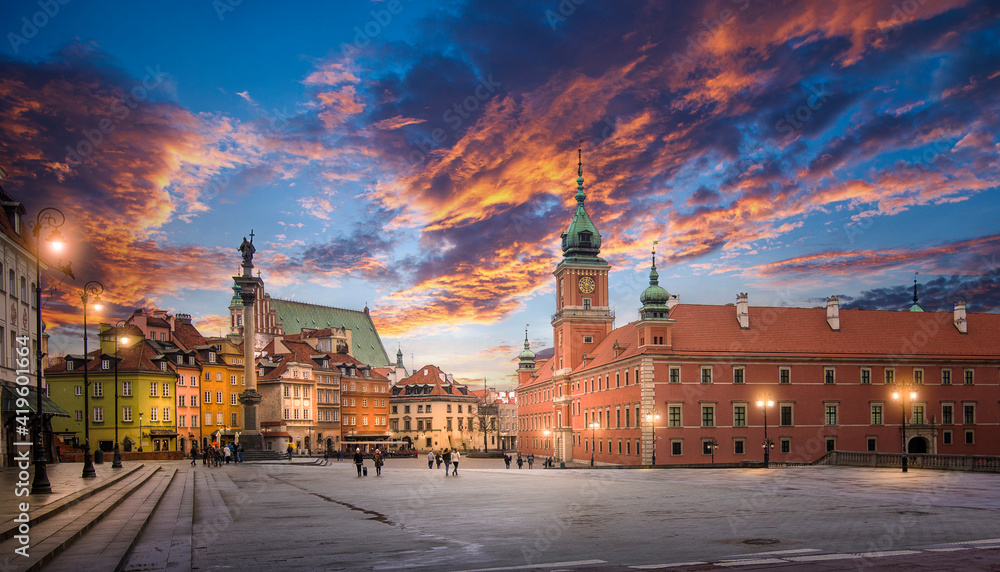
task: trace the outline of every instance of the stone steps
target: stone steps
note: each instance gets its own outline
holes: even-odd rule
[[[19,570],[39,570],[94,527],[106,516],[140,489],[159,471],[159,467],[146,467],[141,465],[104,483],[100,486],[81,491],[44,507],[37,512],[30,525],[28,557],[19,556],[13,551],[22,545],[13,535],[0,542],[0,554],[4,555],[0,567],[7,566]]]
[[[177,472],[175,468],[157,470],[152,476],[118,505],[112,509],[78,541],[56,556],[46,566],[46,570],[119,570],[129,555],[140,534],[144,529],[174,480]],[[163,503],[168,511],[168,503]]]

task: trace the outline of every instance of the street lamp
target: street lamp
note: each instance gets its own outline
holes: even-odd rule
[[[121,454],[119,443],[119,404],[118,400],[119,394],[118,368],[119,356],[119,341],[124,344],[128,342],[128,338],[124,335],[119,338],[119,334],[124,325],[124,320],[120,320],[114,325],[115,347],[115,363],[114,376],[115,392],[114,396],[115,400],[115,433],[114,454],[112,468],[122,468]]]
[[[655,421],[658,421],[660,418],[659,414],[652,413],[654,414],[646,414],[646,420],[650,423],[652,431],[652,465],[655,466],[656,464],[656,448],[655,425]]]
[[[143,414],[139,412],[139,435],[138,448],[138,452],[142,452],[142,440],[143,436],[142,429],[142,422]]]
[[[908,472],[908,451],[906,435],[906,426],[905,403],[906,391],[902,392],[894,392],[892,397],[900,401],[902,417],[902,472]],[[916,391],[910,391],[909,395],[911,403],[916,399],[917,395]]]
[[[546,428],[543,432],[546,438],[546,440],[549,440],[552,433],[552,431]],[[552,449],[552,457],[556,456],[555,455],[555,449],[553,445],[552,441],[550,441],[550,445]]]
[[[596,433],[596,428],[600,426],[598,422],[593,422],[589,425],[592,429],[592,433],[591,450],[592,454],[590,464],[591,467],[594,467],[595,461],[594,455],[596,447],[596,441],[595,437]]]
[[[769,453],[771,448],[773,448],[774,444],[768,437],[767,432],[767,408],[773,406],[774,402],[771,400],[758,400],[757,405],[763,409],[764,417],[764,440],[762,444],[762,447],[764,451],[764,467],[769,469]]]
[[[104,290],[103,285],[94,279],[86,283],[80,294],[83,305],[83,318],[84,363],[85,433],[85,443],[84,462],[82,478],[93,478],[97,476],[93,464],[93,460],[89,442],[89,420],[90,416],[89,403],[89,383],[88,379],[89,359],[87,339],[87,308],[90,297],[95,296],[95,309],[100,309],[99,297]]]
[[[36,431],[34,448],[35,452],[34,465],[35,469],[32,483],[31,494],[52,494],[51,484],[47,475],[43,432],[44,418],[42,408],[43,382],[42,351],[42,310],[40,270],[40,237],[42,228],[46,227],[52,229],[47,238],[53,249],[57,251],[62,248],[62,236],[58,229],[65,223],[65,217],[59,209],[48,207],[38,212],[32,233],[34,239],[36,266],[35,298],[36,306],[36,345],[35,350],[36,364],[36,404],[35,425]],[[72,277],[72,272],[68,264],[60,270]]]
[[[714,452],[718,449],[719,445],[716,439],[714,437],[706,443],[710,449],[711,457],[711,462],[714,466]]]

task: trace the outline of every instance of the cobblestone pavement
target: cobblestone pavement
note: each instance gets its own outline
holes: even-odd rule
[[[501,461],[464,458],[457,477],[445,477],[443,469],[428,470],[423,460],[389,460],[381,477],[360,478],[347,460],[323,466],[290,463],[196,468],[191,562],[194,569],[456,570],[597,569],[607,570],[704,569],[719,567],[843,570],[908,568],[927,569],[987,569],[998,564],[1000,552],[1000,475],[830,467],[757,469],[612,470],[504,469]],[[161,569],[154,546],[165,541],[154,519],[130,558],[127,570]]]
[[[670,470],[504,469],[502,461],[463,458],[458,475],[445,477],[443,468],[429,470],[423,460],[390,459],[379,478],[368,460],[369,477],[359,478],[348,460],[321,465],[305,461],[232,465],[216,468],[164,462],[179,470],[132,552],[125,570],[223,569],[256,570],[705,570],[718,568],[804,570],[1000,570],[1000,475],[914,470],[902,475],[898,470],[825,467],[758,469],[674,469]]]

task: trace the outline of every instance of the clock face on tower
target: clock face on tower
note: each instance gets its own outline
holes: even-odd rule
[[[578,284],[580,293],[589,294],[594,292],[595,288],[595,282],[593,278],[589,276],[584,276],[579,279]]]

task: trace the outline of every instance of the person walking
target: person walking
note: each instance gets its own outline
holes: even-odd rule
[[[236,462],[243,464],[243,458],[244,448],[242,444],[237,444],[236,447],[236,451],[237,457]]]
[[[382,454],[380,450],[376,450],[375,454],[373,458],[374,464],[376,471],[376,476],[380,476],[381,472],[381,467],[383,466],[384,462]]]
[[[427,457],[428,465],[429,469],[434,469],[435,455],[433,451],[429,451]]]
[[[460,454],[458,450],[456,450],[452,453],[451,460],[453,467],[453,476],[457,476],[457,471],[460,459]]]
[[[363,456],[361,452],[360,448],[357,448],[353,457],[354,464],[356,465],[357,472],[357,476],[360,477],[362,476]]]
[[[209,463],[209,456],[210,448],[206,445],[207,446],[203,449],[202,454],[203,466],[208,465]]]
[[[439,452],[435,454],[435,459],[437,467],[438,468],[440,468],[442,461],[442,456]]]
[[[524,461],[520,453],[518,453],[517,460],[518,469],[520,469],[523,467]]]
[[[445,469],[445,476],[448,476],[450,468],[451,460],[452,455],[449,449],[446,448],[444,451],[443,458]]]
[[[290,462],[292,458],[292,456],[293,446],[292,446],[291,442],[289,442],[286,449],[287,457]]]
[[[531,469],[533,468],[534,457],[533,453],[529,453],[528,457],[527,458],[528,468]]]
[[[196,466],[196,461],[198,456],[198,452],[197,443],[192,443],[191,452],[191,458],[192,456],[191,464],[192,466]]]
[[[226,465],[229,465],[231,460],[232,454],[230,445],[223,446],[223,451],[224,461]]]

